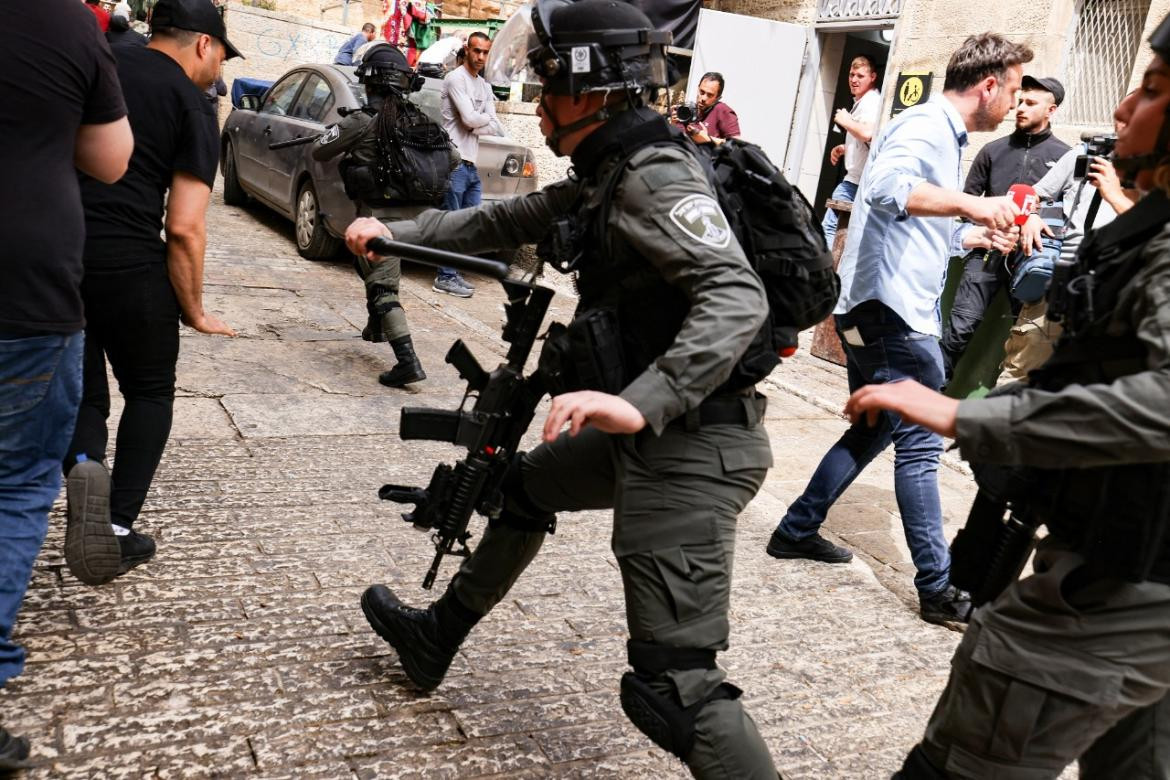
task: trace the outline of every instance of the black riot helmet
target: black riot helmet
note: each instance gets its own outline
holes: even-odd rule
[[[391,92],[402,94],[418,91],[422,86],[423,78],[414,72],[407,62],[405,55],[396,47],[385,41],[374,41],[360,47],[354,58],[357,63],[355,71],[359,82],[376,92]]]
[[[528,13],[521,7],[496,35],[484,76],[492,83],[503,85],[523,76],[529,82],[539,77],[545,94],[576,95],[591,92],[624,90],[633,94],[667,86],[666,48],[673,38],[668,31],[659,31],[641,10],[623,0],[537,0]]]
[[[1153,150],[1144,154],[1121,157],[1114,156],[1112,162],[1125,181],[1131,182],[1140,170],[1155,168],[1170,157],[1170,104],[1168,104]],[[1149,41],[1151,48],[1165,63],[1170,64],[1170,15],[1167,15],[1151,35]]]

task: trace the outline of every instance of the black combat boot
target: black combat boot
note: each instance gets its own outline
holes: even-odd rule
[[[408,384],[424,380],[426,375],[413,348],[411,337],[408,335],[391,341],[390,343],[398,362],[393,368],[379,375],[379,382],[385,386],[398,388]]]
[[[416,609],[403,604],[385,585],[372,585],[363,594],[360,602],[365,616],[378,635],[394,647],[405,672],[412,682],[424,692],[432,691],[440,684],[462,642],[480,617],[459,602],[450,590],[426,609]]]

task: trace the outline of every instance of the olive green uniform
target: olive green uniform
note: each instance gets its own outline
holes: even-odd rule
[[[545,536],[542,518],[557,512],[614,508],[612,547],[622,573],[630,638],[651,648],[696,649],[712,653],[709,668],[663,668],[650,681],[655,691],[685,707],[696,705],[694,746],[685,759],[695,776],[706,778],[775,778],[777,773],[764,742],[725,676],[713,663],[713,651],[727,649],[729,596],[737,516],[757,492],[772,461],[767,435],[760,423],[763,401],[750,392],[720,398],[725,406],[742,407],[741,423],[701,424],[700,405],[723,383],[766,317],[767,307],[761,284],[717,209],[706,212],[708,234],[678,216],[688,204],[715,204],[702,168],[684,148],[650,146],[635,152],[618,183],[605,227],[609,253],[647,262],[691,304],[672,344],[619,393],[645,417],[647,427],[636,435],[609,435],[592,428],[539,446],[521,459],[524,505],[532,527],[493,521],[450,585],[459,601],[481,615],[500,601],[540,548]],[[618,162],[603,160],[594,175],[555,183],[530,196],[454,212],[427,211],[415,221],[388,224],[397,240],[465,252],[508,248],[542,239],[553,220],[571,211],[580,200],[595,204],[602,194],[598,184]],[[653,312],[654,299],[644,303]]]
[[[1144,362],[1112,379],[1086,380],[1053,391],[1013,384],[997,396],[960,403],[956,436],[964,458],[979,463],[1034,466],[1046,470],[1065,470],[1052,515],[1043,517],[1051,532],[1036,552],[1033,574],[1008,587],[999,598],[976,611],[954,658],[951,676],[919,747],[934,766],[954,778],[1052,778],[1080,757],[1082,778],[1170,778],[1170,621],[1170,586],[1164,570],[1141,582],[1100,575],[1093,568],[1094,551],[1112,541],[1140,549],[1142,541],[1127,537],[1124,522],[1166,498],[1165,485],[1135,479],[1124,491],[1086,490],[1097,495],[1077,495],[1077,486],[1107,468],[1162,468],[1170,459],[1170,229],[1165,229],[1139,249],[1143,264],[1131,279],[1119,275],[1121,290],[1115,305],[1097,313],[1106,317],[1102,332],[1112,337],[1134,337],[1145,349]],[[1105,535],[1090,545],[1074,541],[1060,522],[1081,512],[1103,512]],[[1134,210],[1154,208],[1152,224],[1165,224],[1170,208],[1157,192]],[[930,772],[911,772],[909,761],[903,777],[936,777]],[[1159,561],[1166,561],[1165,534],[1160,543]],[[1102,369],[1117,355],[1104,350]],[[1166,506],[1152,510],[1166,520]]]
[[[401,270],[401,259],[396,257],[386,257],[381,262],[372,264],[365,258],[355,258],[355,268],[364,281],[368,308],[372,323],[380,323],[380,337],[374,337],[375,341],[393,341],[411,334],[399,297]],[[367,107],[361,110],[348,113],[317,142],[312,151],[314,159],[326,161],[349,152],[353,163],[375,166],[378,162],[376,146],[369,139],[376,110]],[[359,200],[355,203],[357,216],[371,216],[383,219],[408,219],[425,210],[426,206],[372,207]]]

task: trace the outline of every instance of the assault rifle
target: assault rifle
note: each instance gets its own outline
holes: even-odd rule
[[[553,293],[549,288],[506,278],[507,265],[494,261],[375,238],[367,246],[376,253],[485,273],[499,279],[507,295],[503,339],[510,344],[506,360],[490,372],[484,369],[461,340],[457,340],[446,354],[446,362],[454,366],[467,385],[460,407],[453,411],[404,406],[400,420],[401,439],[442,441],[468,448],[468,455],[453,465],[438,464],[426,488],[388,484],[379,489],[380,499],[414,505],[413,511],[403,513],[402,518],[424,532],[431,530],[436,553],[421,586],[431,589],[444,556],[468,557],[468,525],[473,511],[492,519],[503,509],[502,481],[546,389],[538,372],[524,377],[524,366],[532,350]]]

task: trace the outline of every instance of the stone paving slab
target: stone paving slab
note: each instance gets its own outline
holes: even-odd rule
[[[453,338],[464,338],[488,366],[501,358],[502,296],[488,280],[465,302],[431,292],[429,269],[407,266],[403,298],[429,378],[408,392],[383,389],[374,378],[392,362],[386,345],[366,344],[357,335],[365,317],[359,281],[344,263],[310,263],[295,256],[289,224],[257,207],[226,208],[217,189],[209,220],[207,304],[242,333],[233,342],[183,331],[174,432],[139,525],[160,544],[156,560],[101,588],[83,587],[63,567],[63,500],[58,502],[17,630],[30,655],[27,671],[0,694],[0,716],[6,726],[33,739],[36,766],[27,777],[470,778],[685,778],[683,765],[652,746],[621,714],[617,696],[625,643],[621,581],[609,547],[610,517],[605,511],[567,515],[512,594],[472,633],[443,686],[427,697],[408,688],[392,650],[368,629],[357,600],[370,581],[386,582],[408,600],[420,604],[433,596],[419,587],[433,548],[375,493],[387,481],[425,483],[437,461],[460,456],[449,444],[397,440],[397,415],[404,404],[455,408],[463,388],[442,357]],[[763,552],[770,531],[845,424],[833,411],[846,397],[842,375],[803,355],[781,367],[770,384],[767,423],[777,461],[762,492],[742,515],[734,569],[731,648],[719,660],[737,684],[787,778],[866,778],[888,776],[917,738],[943,685],[958,634],[922,623],[915,614],[888,453],[874,463],[830,515],[827,530],[860,553],[849,566],[774,561]],[[973,487],[960,469],[939,472],[949,533],[962,521]],[[574,301],[558,293],[553,314],[567,317]],[[445,583],[457,563],[447,561],[439,577]]]

